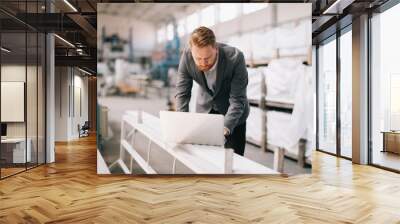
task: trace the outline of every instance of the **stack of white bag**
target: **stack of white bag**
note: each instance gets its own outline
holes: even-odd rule
[[[254,100],[260,100],[261,92],[261,76],[265,74],[265,81],[267,85],[267,100],[294,104],[293,111],[291,114],[282,112],[272,111],[267,111],[267,140],[268,144],[285,148],[292,156],[297,156],[299,139],[303,138],[307,140],[306,149],[306,156],[311,160],[310,156],[314,144],[313,115],[314,112],[313,107],[313,88],[311,67],[303,65],[301,60],[297,60],[286,58],[284,59],[278,59],[271,61],[268,67],[261,67],[252,69],[248,69],[249,77],[247,92],[248,98]],[[247,121],[247,129],[246,138],[260,142],[261,138],[261,110],[255,107],[251,107],[249,117]],[[195,81],[193,85],[191,98],[189,106],[189,110],[194,112],[196,108],[196,99],[199,86]]]
[[[314,145],[313,130],[313,91],[312,76],[310,67],[302,64],[302,61],[288,58],[283,59],[278,59],[271,61],[268,67],[253,69],[249,69],[248,99],[259,100],[261,95],[261,76],[265,74],[265,79],[267,87],[267,94],[266,99],[270,101],[276,101],[284,103],[293,103],[294,105],[292,114],[275,111],[267,111],[267,140],[268,144],[285,148],[292,156],[297,156],[299,140],[302,138],[307,140],[306,156],[310,157],[313,145]],[[250,114],[247,123],[247,138],[260,142],[261,138],[261,110],[255,107],[251,107]]]
[[[295,60],[288,58],[283,59],[276,59],[271,61],[267,67],[250,68],[248,69],[249,77],[249,81],[247,89],[247,94],[249,99],[254,100],[260,100],[261,94],[261,85],[262,75],[266,76],[265,77],[265,82],[267,87],[267,91],[266,100],[272,101],[276,101],[286,103],[293,103],[296,91],[297,79],[304,73],[303,68],[304,67],[299,60]]]

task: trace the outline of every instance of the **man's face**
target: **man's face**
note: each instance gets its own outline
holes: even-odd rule
[[[194,45],[191,48],[191,52],[194,59],[196,65],[199,70],[204,72],[210,70],[214,64],[216,60],[217,54],[217,48],[210,45],[201,48]]]

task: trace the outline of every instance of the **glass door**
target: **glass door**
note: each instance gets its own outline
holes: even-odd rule
[[[336,71],[336,37],[334,36],[318,47],[318,50],[318,98],[318,120],[319,118],[318,127],[318,149],[329,153],[336,154],[336,109],[336,94],[337,96],[336,79],[337,76]]]
[[[1,179],[18,173],[45,163],[45,60],[46,56],[45,47],[46,42],[44,34],[27,24],[18,20],[7,14],[0,12],[0,81],[0,103],[1,142],[0,147],[0,177]],[[20,15],[24,15],[24,13],[41,13],[45,12],[44,6],[45,1],[1,1],[0,7],[8,7],[13,9]]]
[[[352,37],[351,26],[350,26],[343,30],[339,40],[340,42],[340,155],[348,158],[352,158]]]
[[[374,165],[393,170],[400,171],[400,76],[400,64],[398,59],[398,55],[400,51],[400,34],[395,27],[398,27],[398,21],[400,21],[400,4],[398,4],[381,13],[374,14],[371,20],[371,41],[372,39],[371,48],[371,80],[370,86],[371,90],[370,105],[370,119],[371,123],[370,128],[371,147],[370,152],[370,162]]]
[[[2,130],[1,149],[1,178],[6,177],[26,170],[26,161],[30,162],[31,156],[27,142],[26,96],[27,65],[26,67],[27,53],[26,42],[27,40],[26,31],[20,32],[2,32],[1,37],[1,44],[2,48],[1,53],[1,104],[0,108],[1,112],[1,124]]]

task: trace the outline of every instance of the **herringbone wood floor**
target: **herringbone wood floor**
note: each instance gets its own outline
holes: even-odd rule
[[[176,177],[156,177],[96,176],[96,153],[95,138],[91,137],[67,144],[57,144],[56,163],[40,167],[7,179],[0,181],[0,223],[178,223],[374,223],[400,223],[400,175],[366,166],[353,165],[348,161],[320,153],[314,153],[313,174],[293,177],[251,176],[218,177],[208,176]]]

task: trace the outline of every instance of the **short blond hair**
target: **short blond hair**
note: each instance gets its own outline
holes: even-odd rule
[[[201,48],[202,47],[204,47],[210,45],[214,47],[216,46],[216,39],[213,31],[210,29],[204,26],[202,26],[197,28],[191,33],[191,35],[189,41],[189,45],[192,46],[194,45]]]

